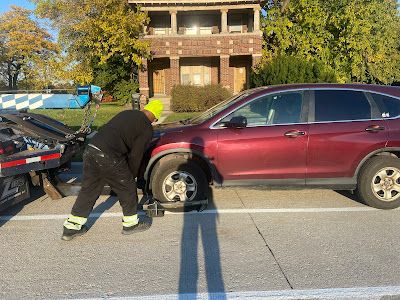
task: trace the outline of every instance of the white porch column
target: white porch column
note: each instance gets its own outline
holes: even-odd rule
[[[228,14],[228,9],[221,9],[221,33],[228,33],[228,19],[227,12]]]
[[[258,8],[254,8],[254,32],[260,32],[260,14],[261,8],[257,7]]]
[[[171,21],[171,34],[177,34],[177,11],[170,11]]]

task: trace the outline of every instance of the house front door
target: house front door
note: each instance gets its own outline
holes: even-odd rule
[[[235,67],[234,70],[234,92],[235,94],[240,92],[246,89],[247,87],[247,76],[246,67]]]
[[[153,73],[153,93],[156,94],[165,94],[165,74],[164,69],[160,70],[154,70]]]

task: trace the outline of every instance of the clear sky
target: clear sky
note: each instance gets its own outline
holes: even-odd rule
[[[9,10],[10,10],[10,6],[13,5],[20,6],[29,9],[33,9],[35,8],[35,4],[27,0],[0,0],[0,14],[1,14]],[[41,20],[39,20],[39,22],[43,27],[47,28],[48,32],[53,36],[53,40],[57,38],[57,31],[53,30],[49,28],[47,23]]]
[[[27,0],[0,0],[0,13],[2,13],[9,10],[11,5],[15,5],[30,9],[32,9],[36,6],[35,5]]]

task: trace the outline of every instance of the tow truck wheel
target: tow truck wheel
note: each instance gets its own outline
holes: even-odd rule
[[[174,202],[179,201],[186,202],[205,199],[207,190],[207,182],[206,177],[203,171],[195,162],[181,158],[176,158],[162,163],[156,169],[152,181],[152,191],[155,198],[161,202]]]

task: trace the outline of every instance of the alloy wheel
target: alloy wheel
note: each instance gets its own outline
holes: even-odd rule
[[[195,197],[197,193],[197,183],[194,177],[190,174],[184,171],[176,171],[171,173],[167,176],[163,182],[162,187],[162,191],[165,197],[169,201],[192,201]]]
[[[399,169],[392,167],[385,167],[377,172],[373,177],[371,184],[372,191],[377,198],[383,201],[389,202],[398,199],[400,196],[400,173]]]

